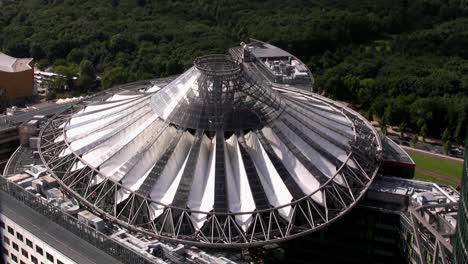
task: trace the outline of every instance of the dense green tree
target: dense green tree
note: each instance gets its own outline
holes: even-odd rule
[[[90,88],[95,85],[96,81],[96,75],[95,70],[91,62],[87,60],[82,60],[79,66],[79,75],[78,80],[79,86],[83,89]]]
[[[425,142],[428,132],[428,129],[426,125],[425,124],[421,127],[420,134],[422,137],[422,141]]]
[[[443,142],[446,143],[444,142],[449,142],[451,139],[451,134],[449,128],[446,128],[443,133],[441,137]]]
[[[385,135],[387,135],[387,132],[388,126],[385,120],[386,119],[382,119],[380,122],[380,126],[381,132]]]
[[[46,54],[43,48],[40,44],[32,43],[30,46],[29,54],[34,58],[37,60],[38,60],[42,59],[46,57]]]
[[[66,58],[68,59],[66,60],[72,63],[78,64],[86,57],[85,53],[82,49],[76,48],[72,50],[68,53],[68,54]]]
[[[450,141],[447,141],[443,143],[443,150],[445,155],[449,155],[450,149],[451,149],[451,145]]]
[[[414,134],[411,140],[412,147],[415,148],[417,143],[419,139],[417,134]]]
[[[403,122],[399,125],[400,137],[401,138],[405,138],[406,128],[407,130],[407,124],[404,122]]]
[[[130,79],[127,72],[126,72],[124,68],[120,67],[117,67],[105,72],[102,78],[102,84],[103,88],[108,88],[114,85],[121,84],[125,83],[126,82]]]
[[[67,81],[66,77],[62,76],[57,76],[53,77],[49,84],[49,92],[51,95],[55,95],[55,93],[63,91],[67,83]],[[50,99],[54,99],[56,98],[52,98]]]
[[[428,136],[440,137],[445,127],[453,131],[453,140],[459,144],[466,135],[468,108],[468,3],[460,0],[416,0],[412,1],[364,0],[323,0],[313,1],[295,0],[285,1],[279,0],[263,1],[259,0],[215,1],[200,0],[192,1],[179,0],[167,1],[157,0],[49,1],[25,0],[21,1],[3,1],[0,10],[0,50],[12,56],[23,57],[32,56],[41,68],[51,67],[65,76],[79,76],[78,84],[84,88],[91,86],[95,75],[102,76],[102,87],[107,88],[116,84],[180,73],[191,66],[194,58],[204,54],[221,53],[250,37],[270,42],[293,53],[310,66],[316,80],[315,90],[330,97],[351,103],[368,115],[384,121],[389,125],[397,126],[404,122],[410,130],[421,132],[426,127]]]
[[[111,37],[109,45],[110,50],[116,54],[116,53],[121,52],[129,53],[133,52],[136,46],[135,42],[130,37],[125,34],[121,33],[120,33]]]

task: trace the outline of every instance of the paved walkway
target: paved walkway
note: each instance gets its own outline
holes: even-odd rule
[[[403,149],[409,152],[413,152],[433,157],[447,160],[452,161],[463,163],[463,159],[452,157],[444,155],[431,152],[413,148],[401,145],[399,146],[403,148]]]

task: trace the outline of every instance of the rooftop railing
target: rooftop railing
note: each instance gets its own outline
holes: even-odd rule
[[[116,241],[91,227],[80,222],[74,217],[63,212],[59,208],[36,196],[32,193],[27,191],[20,186],[10,181],[0,175],[0,191],[6,194],[27,206],[36,212],[46,217],[55,223],[61,226],[102,251],[123,263],[146,264],[154,263],[154,260],[135,252],[131,249],[123,244]]]

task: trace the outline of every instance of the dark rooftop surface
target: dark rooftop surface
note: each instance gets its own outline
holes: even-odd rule
[[[16,129],[16,127],[14,123],[9,120],[6,116],[2,116],[1,118],[0,116],[0,132],[3,131],[12,129]]]
[[[51,103],[47,105],[41,105],[41,107],[37,109],[26,112],[19,112],[12,116],[7,116],[6,118],[12,122],[16,124],[19,124],[29,120],[35,115],[42,115],[46,116],[58,113],[63,111],[70,107],[71,103],[68,103],[60,104]]]
[[[267,43],[263,43],[260,42],[256,43],[249,43],[248,46],[252,48],[251,52],[253,53],[255,57],[259,58],[280,57],[293,57],[291,54],[277,47]]]
[[[97,248],[55,223],[47,219],[45,216],[41,215],[3,192],[0,192],[0,199],[2,202],[2,214],[9,218],[52,247],[77,263],[84,264],[107,263],[121,263]]]

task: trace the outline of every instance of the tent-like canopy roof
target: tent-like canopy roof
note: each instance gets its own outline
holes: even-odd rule
[[[50,171],[70,193],[99,213],[125,226],[168,240],[215,246],[250,246],[286,239],[319,229],[333,221],[356,204],[374,178],[379,167],[380,140],[373,128],[357,113],[323,97],[299,90],[274,88],[256,81],[240,63],[228,56],[215,55],[198,58],[194,66],[165,87],[150,86],[145,92],[123,91],[111,94],[106,100],[83,103],[69,112],[55,118],[41,133],[41,153]]]

